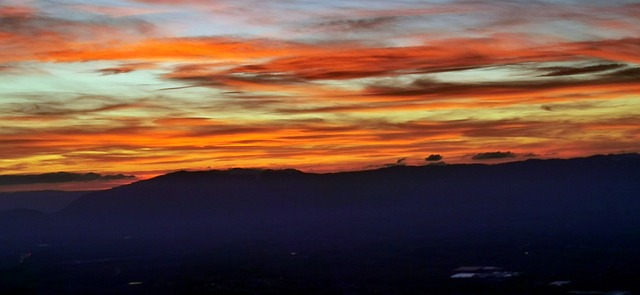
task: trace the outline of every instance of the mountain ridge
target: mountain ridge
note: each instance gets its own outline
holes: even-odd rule
[[[88,193],[72,203],[58,214],[65,216],[83,217],[95,221],[110,220],[116,215],[120,221],[127,220],[132,223],[156,223],[171,220],[197,224],[203,220],[213,220],[220,216],[244,216],[248,220],[257,215],[264,219],[285,221],[288,216],[294,216],[332,214],[332,210],[352,210],[356,214],[385,214],[384,209],[397,208],[397,212],[391,218],[406,219],[421,212],[442,218],[465,220],[459,215],[466,215],[470,221],[495,220],[494,225],[512,220],[566,219],[573,218],[584,221],[582,225],[588,224],[585,216],[606,207],[626,216],[631,213],[626,209],[640,207],[640,184],[640,155],[626,154],[621,155],[597,156],[564,160],[532,160],[492,165],[398,166],[362,171],[319,174],[288,170],[265,170],[243,169],[200,171],[180,171],[141,181],[109,190]]]
[[[347,293],[353,285],[364,291],[355,294],[375,294],[387,287],[394,294],[415,294],[417,290],[445,290],[437,294],[488,294],[571,294],[570,290],[640,290],[637,280],[640,266],[640,155],[630,154],[591,157],[566,160],[533,160],[492,165],[396,166],[364,171],[319,174],[288,170],[233,169],[229,171],[180,171],[107,190],[87,193],[57,213],[45,214],[30,210],[0,211],[0,254],[0,265],[18,265],[13,268],[0,269],[0,275],[29,276],[14,269],[32,269],[43,287],[58,283],[58,291],[69,285],[78,286],[132,288],[129,282],[142,282],[141,294],[220,294],[216,286],[235,291],[230,294],[255,294],[264,289],[276,290],[269,294],[322,294]],[[449,278],[453,270],[463,265],[496,266],[522,273],[522,277],[504,280],[454,280]],[[558,289],[548,284],[558,280],[573,281],[571,289]],[[73,289],[62,294],[87,294]]]

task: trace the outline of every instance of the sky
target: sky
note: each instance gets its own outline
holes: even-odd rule
[[[447,163],[488,163],[536,158],[563,158],[640,151],[640,4],[636,1],[430,1],[184,0],[0,0],[0,175],[63,172],[137,175],[142,178],[182,169],[293,168],[313,172],[359,170],[396,163],[423,165],[436,158]]]

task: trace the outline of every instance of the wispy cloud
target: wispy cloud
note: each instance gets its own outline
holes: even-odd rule
[[[61,18],[48,15],[33,7],[25,6],[0,6],[0,45],[1,52],[0,57],[0,62],[34,60],[39,55],[46,55],[52,52],[61,51],[83,44],[94,46],[107,41],[139,39],[136,35],[150,35],[154,30],[154,25],[145,21],[134,19],[120,19],[116,20],[108,17],[103,18],[82,20]]]
[[[543,75],[547,77],[554,76],[565,76],[586,74],[607,71],[625,66],[622,64],[597,64],[599,65],[594,65],[582,67],[558,67],[544,68],[540,69],[549,72]]]
[[[82,4],[77,4],[68,6],[72,9],[83,12],[100,15],[105,15],[111,17],[122,18],[120,17],[139,16],[149,14],[154,14],[167,12],[166,9],[136,7],[126,6],[112,6],[104,5]]]
[[[141,70],[152,69],[156,67],[156,65],[152,63],[144,62],[139,63],[127,63],[121,64],[116,67],[102,68],[96,71],[104,75],[109,75],[129,73],[134,71]]]

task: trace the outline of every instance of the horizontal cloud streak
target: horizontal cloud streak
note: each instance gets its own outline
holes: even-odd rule
[[[123,175],[124,174],[110,175],[102,175],[95,173],[88,173],[84,174],[63,172],[59,172],[55,173],[50,173],[26,175],[0,175],[0,186],[48,183],[82,182],[91,181],[103,181],[124,180],[122,179],[131,180],[135,179],[135,176]]]
[[[550,72],[541,76],[561,76],[576,75],[594,73],[606,71],[618,68],[625,66],[621,64],[601,64],[597,65],[582,67],[565,67],[547,68],[542,70],[547,70]]]

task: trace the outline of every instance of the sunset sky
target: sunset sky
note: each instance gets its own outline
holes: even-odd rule
[[[0,174],[29,174],[61,171],[132,174],[142,178],[180,169],[226,169],[231,167],[292,168],[315,172],[365,169],[401,161],[411,165],[423,165],[430,154],[440,154],[446,163],[490,163],[531,158],[564,158],[597,154],[640,151],[640,4],[636,1],[438,1],[184,0],[0,0]]]

